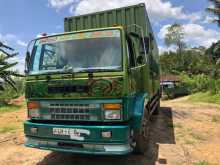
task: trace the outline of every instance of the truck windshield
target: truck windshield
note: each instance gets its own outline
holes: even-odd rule
[[[121,45],[120,30],[105,30],[103,31],[98,31],[68,34],[61,35],[38,39],[35,44],[33,48],[31,62],[30,74],[34,74],[54,72],[90,72],[97,71],[122,70],[122,50]]]

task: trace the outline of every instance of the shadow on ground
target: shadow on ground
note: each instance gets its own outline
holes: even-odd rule
[[[79,155],[67,153],[61,153],[53,152],[47,155],[41,162],[37,163],[37,165],[61,165],[59,164],[68,165],[104,165],[102,164],[109,165],[113,165],[111,164],[120,165],[153,165],[157,162],[160,164],[167,164],[167,160],[165,159],[158,158],[159,146],[158,144],[175,144],[174,130],[173,123],[172,112],[171,108],[167,107],[162,107],[160,112],[158,116],[153,116],[152,120],[151,121],[151,130],[150,137],[149,150],[144,154],[146,155],[140,155],[116,156],[97,156]]]

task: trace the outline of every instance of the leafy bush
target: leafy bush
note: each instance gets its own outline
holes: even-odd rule
[[[189,75],[182,73],[181,75],[181,79],[183,83],[187,86],[189,92],[190,91],[191,93],[202,92],[206,92],[208,91],[212,93],[213,94],[217,94],[220,89],[220,79],[214,79],[210,77],[209,76],[204,74],[194,75],[189,76]]]
[[[17,78],[19,77],[13,79],[15,82],[15,86],[17,89],[17,91],[16,91],[12,88],[11,87],[9,84],[5,83],[4,86],[4,90],[1,91],[0,89],[0,105],[5,104],[7,104],[9,100],[10,101],[12,99],[16,98],[24,94],[25,85],[24,78]]]
[[[212,94],[218,94],[219,91],[220,93],[220,79],[211,79],[210,82],[209,90],[211,93]]]
[[[190,76],[186,74],[181,74],[181,79],[184,84],[186,84],[186,85],[189,90],[189,91],[194,92],[203,91],[203,90],[205,91],[208,87],[208,81],[209,81],[207,76],[203,75],[204,74],[194,76]]]

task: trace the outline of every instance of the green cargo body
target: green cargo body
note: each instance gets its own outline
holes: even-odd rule
[[[142,153],[146,150],[147,134],[149,134],[148,128],[151,115],[158,111],[159,107],[160,91],[159,79],[160,75],[158,50],[148,16],[146,11],[145,4],[139,4],[137,5],[78,16],[65,18],[64,22],[65,26],[65,33],[48,36],[36,39],[32,53],[27,54],[27,64],[26,91],[25,93],[28,105],[28,112],[29,118],[24,124],[24,132],[27,139],[25,145],[29,147],[57,151],[87,154],[114,155],[123,155],[128,154],[134,151],[138,151]],[[67,54],[54,51],[59,48],[61,42],[62,50],[72,48],[74,44],[67,48],[63,44],[69,42],[85,42],[92,41],[90,46],[99,46],[103,43],[96,44],[95,40],[101,39],[112,40],[103,46],[111,47],[113,40],[112,38],[117,38],[121,48],[117,57],[121,58],[120,70],[111,69],[91,71],[90,65],[85,72],[75,72],[75,67],[70,70],[47,69],[51,67],[57,66],[57,59],[49,60],[44,64],[44,51],[46,47],[50,47],[47,53],[51,56],[59,57],[59,53],[63,58]],[[82,46],[78,45],[75,49],[79,48],[89,54],[88,60],[92,59],[96,54],[89,51],[87,45]],[[74,54],[71,50],[71,58],[83,56],[85,54]],[[113,61],[114,53],[108,53],[108,59]],[[119,108],[106,108],[106,105],[115,106]],[[35,57],[38,52],[40,54],[38,58]],[[113,36],[99,36],[111,34]],[[55,61],[55,65],[49,64]],[[40,69],[35,71],[36,66]]]

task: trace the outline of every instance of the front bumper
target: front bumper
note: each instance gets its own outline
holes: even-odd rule
[[[132,152],[132,149],[130,145],[128,144],[81,144],[81,145],[71,142],[66,142],[59,140],[53,140],[39,139],[30,137],[26,137],[26,139],[25,146],[33,148],[56,151],[63,152],[75,153],[82,154],[102,155],[124,155],[128,154]],[[59,145],[61,144],[66,144],[64,145]]]
[[[130,141],[130,129],[128,125],[121,125],[117,126],[107,125],[96,126],[76,125],[66,125],[48,124],[44,124],[34,123],[30,121],[24,122],[24,128],[26,139],[25,146],[30,147],[48,150],[77,153],[84,154],[107,155],[123,155],[128,154],[132,152],[132,148],[129,143]],[[53,135],[53,128],[57,128],[80,129],[85,129],[91,132],[89,135],[83,135],[85,140],[75,140],[71,139],[69,135]],[[112,138],[103,138],[101,135],[101,131],[112,131]],[[32,133],[30,128],[37,128],[37,133]]]

